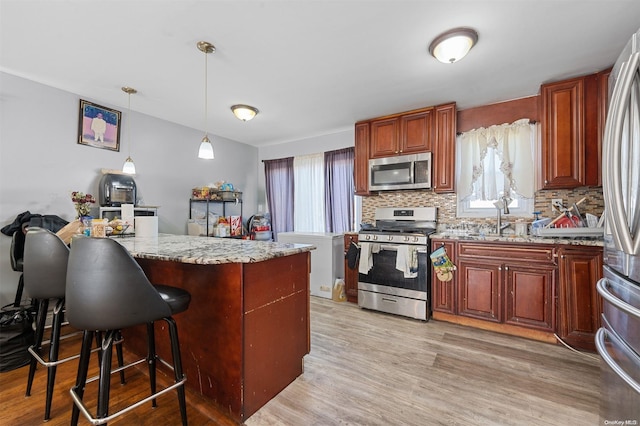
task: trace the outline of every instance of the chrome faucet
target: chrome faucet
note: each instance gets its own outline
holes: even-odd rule
[[[494,206],[496,207],[497,211],[497,218],[496,235],[501,236],[503,230],[510,226],[509,223],[502,225],[501,215],[503,211],[505,215],[510,213],[508,205],[512,200],[506,196],[502,196],[498,201],[494,202]]]

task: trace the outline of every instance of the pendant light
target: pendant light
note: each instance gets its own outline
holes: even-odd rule
[[[121,88],[123,92],[128,93],[128,106],[127,129],[127,133],[129,150],[128,151],[129,153],[122,168],[122,172],[128,174],[135,174],[136,172],[135,165],[131,157],[131,148],[133,143],[133,139],[131,136],[130,128],[131,116],[131,110],[130,106],[131,102],[131,95],[137,93],[136,89],[129,87],[125,86]]]
[[[453,63],[458,61],[464,57],[478,41],[478,33],[473,29],[464,27],[460,27],[445,32],[434,39],[429,46],[429,51],[435,58],[444,63]]]
[[[208,137],[207,118],[208,113],[207,108],[207,101],[208,97],[207,82],[208,77],[207,70],[207,57],[209,53],[215,52],[215,46],[212,44],[205,41],[201,41],[197,43],[197,48],[205,54],[205,62],[204,93],[205,103],[204,101],[205,129],[205,135],[202,140],[200,146],[198,156],[199,158],[208,159],[214,159],[214,153],[212,144]]]
[[[243,121],[248,121],[252,119],[257,115],[259,111],[257,108],[247,105],[242,104],[232,105],[231,108],[232,112],[237,118]]]

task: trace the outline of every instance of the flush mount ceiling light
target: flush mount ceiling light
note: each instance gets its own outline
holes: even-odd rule
[[[436,37],[429,46],[429,51],[435,58],[444,63],[453,63],[458,61],[463,58],[478,41],[478,33],[470,28],[463,27],[450,30]]]
[[[256,108],[248,105],[239,104],[231,106],[232,111],[237,118],[243,121],[248,121],[254,118],[260,111]]]
[[[201,142],[198,155],[199,158],[208,159],[214,159],[214,154],[213,147],[208,137],[207,117],[208,113],[207,109],[208,101],[207,103],[208,97],[207,82],[208,78],[207,67],[207,58],[209,53],[215,52],[215,46],[209,42],[203,41],[197,42],[197,48],[205,54],[205,61],[204,92],[204,111],[205,135]]]
[[[131,95],[137,93],[136,89],[129,87],[125,86],[120,89],[124,92],[128,94],[128,106],[127,129],[127,137],[130,139],[128,144],[129,148],[128,152],[129,152],[122,169],[122,172],[128,174],[132,174],[132,175],[136,173],[135,165],[131,157],[131,149],[133,142],[131,135],[130,129],[131,115],[131,107],[130,109],[131,101]]]

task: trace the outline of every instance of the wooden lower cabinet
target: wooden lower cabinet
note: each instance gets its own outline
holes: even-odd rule
[[[561,248],[559,252],[559,266],[560,280],[559,299],[560,321],[558,329],[558,336],[565,342],[573,347],[595,351],[595,334],[601,324],[602,300],[596,289],[596,283],[602,276],[603,256],[602,247],[571,247]]]
[[[344,235],[344,244],[345,262],[344,267],[345,279],[344,277],[345,285],[345,291],[348,303],[349,302],[358,304],[358,281],[359,275],[357,265],[355,269],[349,268],[346,255],[352,242],[356,244],[358,243],[358,234],[350,234],[348,233]]]
[[[511,263],[504,266],[506,305],[506,309],[504,322],[508,324],[538,328],[542,330],[554,330],[556,321],[554,298],[556,269],[556,265],[536,265]]]
[[[498,262],[462,259],[458,258],[458,314],[464,316],[496,322],[502,322],[501,271],[501,264]]]
[[[453,281],[441,282],[433,272],[432,277],[432,302],[433,318],[551,342],[555,340],[553,334],[556,328],[556,284],[557,268],[555,261],[556,248],[552,245],[543,245],[519,244],[496,242],[461,242],[443,239],[434,239],[432,249],[444,245],[456,268]]]
[[[443,282],[432,272],[432,318],[555,343],[558,337],[573,348],[595,351],[594,336],[601,324],[602,300],[596,289],[596,283],[602,277],[603,247],[592,246],[463,241],[442,238],[432,240],[432,251],[443,245],[457,269],[451,281]]]
[[[432,290],[431,294],[432,300],[431,305],[433,311],[441,312],[449,314],[456,314],[456,304],[454,303],[457,293],[457,278],[458,272],[454,270],[451,281],[441,281],[432,270]],[[444,245],[447,254],[454,264],[456,263],[456,242],[449,240],[434,240],[432,242],[432,251]]]

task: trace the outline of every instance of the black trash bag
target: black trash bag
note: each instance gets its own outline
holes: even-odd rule
[[[32,307],[30,307],[7,305],[0,310],[0,372],[7,372],[21,367],[28,364],[32,358],[27,349],[35,343],[35,336],[33,325],[35,314]]]

